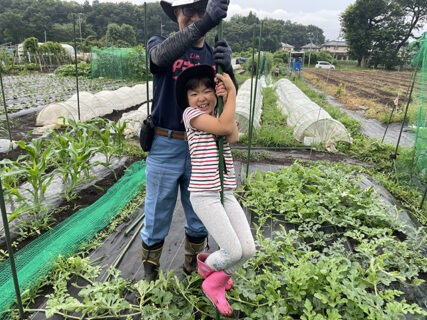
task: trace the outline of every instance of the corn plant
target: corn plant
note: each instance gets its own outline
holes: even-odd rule
[[[63,196],[69,201],[77,195],[73,191],[78,184],[90,178],[89,172],[91,165],[88,161],[97,149],[94,147],[90,147],[88,140],[91,134],[88,133],[87,130],[83,130],[82,134],[76,136],[59,134],[54,131],[52,133],[52,142],[57,147],[55,151],[56,153],[56,168],[54,171],[61,174],[64,185]]]
[[[118,149],[121,153],[122,152],[124,147],[127,140],[126,138],[125,131],[127,124],[127,120],[122,123],[110,122],[111,127],[114,133],[113,138],[116,145],[117,143]]]
[[[117,179],[116,174],[114,170],[109,167],[111,160],[113,156],[119,153],[123,150],[125,139],[124,131],[126,127],[126,123],[119,125],[112,121],[107,121],[103,119],[97,119],[96,121],[98,125],[101,124],[101,126],[94,125],[95,130],[94,135],[99,143],[99,146],[97,151],[103,154],[105,158],[105,162],[98,162],[98,163],[111,170],[114,174]]]
[[[43,150],[43,138],[34,139],[27,144],[23,141],[17,141],[18,146],[27,152],[24,161],[14,161],[13,165],[14,165],[15,174],[21,175],[31,186],[31,188],[25,188],[32,196],[32,206],[34,210],[33,214],[35,215],[45,210],[43,203],[45,193],[47,188],[51,183],[53,176],[52,172],[50,173],[46,173],[48,167],[48,159],[51,155],[52,147],[49,146]]]
[[[9,222],[20,216],[21,214],[30,210],[30,206],[28,205],[27,200],[21,193],[19,190],[19,183],[22,177],[17,172],[17,168],[12,160],[6,158],[0,161],[0,173],[2,180],[3,190],[3,194],[6,201],[11,204],[11,208],[12,212],[8,217]]]

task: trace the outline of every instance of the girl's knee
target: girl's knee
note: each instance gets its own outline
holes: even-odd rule
[[[255,253],[256,247],[255,249],[255,244],[252,238],[248,240],[246,240],[244,244],[242,246],[242,259],[246,260],[245,261],[251,258]]]
[[[230,257],[229,255],[230,261],[232,261],[234,263],[238,261],[242,258],[243,252],[243,251],[241,246],[236,246],[234,249],[229,251]]]

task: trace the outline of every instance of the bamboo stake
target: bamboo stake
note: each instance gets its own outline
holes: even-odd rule
[[[20,315],[20,319],[24,319],[24,315],[21,297],[20,293],[19,282],[17,276],[16,268],[15,263],[13,251],[11,243],[8,220],[7,217],[4,198],[3,193],[2,182],[0,177],[0,205],[2,214],[2,218],[4,227],[7,246],[12,274],[15,290],[19,311]]]
[[[2,95],[5,112],[6,119],[8,130],[9,137],[10,141],[10,147],[12,147],[12,137],[11,133],[10,124],[7,107],[5,97],[3,81],[2,76],[2,68],[0,64],[0,80]]]
[[[146,83],[147,103],[147,116],[148,116],[150,112],[149,111],[149,73],[148,75],[149,69],[148,59],[147,40],[147,17],[146,2],[144,2],[144,16],[145,14],[144,23],[144,29],[145,47],[145,51],[146,71]]]
[[[250,153],[252,141],[253,129],[253,125],[255,109],[256,95],[257,87],[258,83],[258,79],[260,71],[260,61],[261,47],[262,39],[263,21],[261,21],[259,37],[258,53],[257,62],[257,68],[256,73],[255,84],[254,97],[252,101],[252,106],[249,107],[252,108],[252,119],[250,119],[250,127],[251,129],[249,133],[248,144],[248,154],[247,165],[246,176],[248,176],[249,171]]]
[[[76,23],[75,19],[75,15],[74,14],[73,23],[73,28],[74,46],[75,65],[76,87],[77,89],[77,98],[78,116],[78,120],[80,120],[81,119],[80,114],[79,92],[78,71],[77,54],[77,48],[75,32],[75,27]]]

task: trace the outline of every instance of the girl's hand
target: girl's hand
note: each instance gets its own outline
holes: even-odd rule
[[[216,88],[216,92],[217,96],[221,96],[223,99],[224,103],[226,103],[229,95],[235,96],[236,94],[236,90],[233,82],[230,77],[227,73],[222,73],[224,74],[216,74],[216,76],[215,80],[217,83]]]
[[[226,103],[228,95],[228,93],[225,86],[223,82],[219,82],[216,86],[216,95],[223,98],[223,102]]]

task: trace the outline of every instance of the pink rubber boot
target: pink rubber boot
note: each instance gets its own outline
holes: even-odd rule
[[[214,272],[205,262],[205,261],[210,254],[211,253],[201,253],[197,255],[198,271],[198,273],[205,279],[213,272]],[[225,287],[225,290],[228,291],[233,287],[234,283],[232,278],[230,277]]]
[[[202,289],[205,294],[214,305],[221,314],[225,316],[231,316],[233,312],[232,308],[226,299],[225,294],[225,287],[228,281],[232,276],[227,274],[223,271],[213,271],[204,281],[202,284]]]

